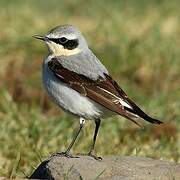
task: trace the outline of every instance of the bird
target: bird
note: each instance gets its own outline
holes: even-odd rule
[[[68,157],[74,157],[70,152],[78,136],[86,121],[87,120],[93,120],[95,123],[95,129],[92,143],[90,147],[90,150],[87,155],[99,160],[103,158],[96,155],[94,151],[98,131],[102,120],[115,115],[120,115],[140,126],[141,126],[137,119],[141,119],[154,124],[161,124],[162,122],[149,116],[132,100],[128,96],[111,76],[106,68],[96,56],[89,47],[84,36],[78,28],[78,27],[71,25],[59,25],[50,30],[46,35],[35,35],[34,38],[44,41],[48,49],[48,56],[44,59],[42,67],[42,77],[43,85],[47,93],[60,108],[66,112],[74,115],[79,118],[79,127],[74,135],[74,136],[66,151],[55,153],[55,155],[62,155]]]

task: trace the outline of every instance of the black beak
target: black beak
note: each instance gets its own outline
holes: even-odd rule
[[[37,35],[32,36],[37,39],[45,41],[46,39],[46,37],[45,36]]]

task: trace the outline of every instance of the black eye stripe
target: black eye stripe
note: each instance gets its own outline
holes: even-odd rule
[[[69,40],[64,44],[64,48],[67,49],[71,50],[76,48],[78,45],[78,40]]]
[[[59,44],[59,39],[57,38],[48,38],[48,40],[52,41],[57,44]]]
[[[64,48],[67,49],[71,50],[76,48],[78,45],[78,39],[69,40],[64,37],[60,38],[47,38],[51,41],[52,41],[57,44],[63,45]]]

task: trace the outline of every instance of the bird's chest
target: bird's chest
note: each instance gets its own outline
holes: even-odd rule
[[[43,68],[43,82],[44,88],[45,88],[47,92],[54,101],[63,108],[64,108],[68,109],[65,107],[70,105],[69,104],[70,99],[74,99],[72,95],[72,90],[68,87],[62,82],[55,77],[53,73],[49,70],[49,68],[45,65]]]
[[[96,103],[92,101],[88,98],[80,94],[76,91],[72,89],[62,82],[56,78],[46,65],[44,65],[43,68],[43,84],[47,92],[52,99],[57,104],[63,109],[72,113],[83,117],[90,118],[100,117],[102,114],[101,108]]]

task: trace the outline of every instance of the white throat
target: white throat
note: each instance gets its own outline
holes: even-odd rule
[[[54,43],[55,42],[49,42],[51,41],[47,42],[46,42],[49,48],[52,53],[52,55],[57,56],[71,56],[77,54],[81,51],[79,48],[76,48],[71,50],[65,49],[62,45]]]

